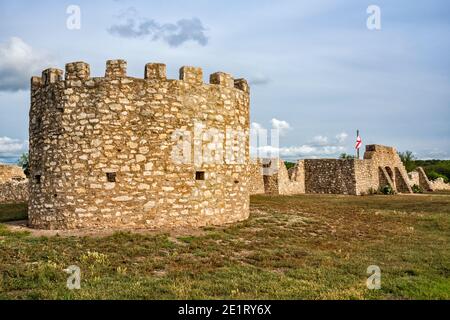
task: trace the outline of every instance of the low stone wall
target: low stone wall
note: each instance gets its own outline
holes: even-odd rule
[[[438,178],[435,180],[430,181],[431,187],[432,185],[433,190],[450,190],[450,184],[444,182],[443,178]]]
[[[267,159],[261,160],[262,173],[253,167],[252,175],[257,175],[251,178],[259,183],[254,183],[258,189],[258,193],[263,193],[258,175],[262,175],[264,182],[264,193],[269,194],[279,194],[284,195],[310,193],[335,194],[363,195],[377,192],[386,185],[390,186],[395,192],[404,193],[412,193],[411,187],[415,184],[421,186],[423,190],[430,191],[434,189],[449,190],[450,186],[439,181],[432,183],[428,180],[424,170],[420,167],[408,175],[406,170],[395,148],[381,145],[367,145],[364,155],[364,159],[311,159],[299,160],[296,165],[288,170],[281,159]]]
[[[282,180],[286,174],[287,177],[288,175],[286,168],[283,161],[280,159],[262,159],[263,172],[264,188],[266,194],[276,195],[280,194],[280,183],[279,179],[281,173],[281,179]],[[286,173],[282,170],[283,166]]]
[[[419,173],[417,171],[413,171],[408,173],[408,176],[410,184],[411,187],[415,185],[420,185]]]
[[[260,160],[259,159],[257,160],[251,160],[248,168],[249,172],[249,179],[248,186],[250,195],[251,194],[264,194],[265,192],[264,185],[264,181],[262,171],[262,164]]]
[[[370,194],[378,190],[380,186],[379,169],[378,167],[374,165],[372,160],[354,160],[355,168],[356,190],[356,195],[363,195]]]
[[[349,194],[356,195],[355,161],[352,159],[304,159],[305,173],[305,187],[306,193],[342,194]]]
[[[14,165],[0,164],[0,184],[3,183],[7,182],[14,179],[15,180],[22,180],[26,179],[26,177],[21,167]]]
[[[263,193],[275,195],[288,195],[305,193],[304,182],[304,173],[303,162],[299,161],[294,168],[291,168],[289,173],[283,160],[279,159],[264,159],[259,162],[261,170],[259,172],[263,179],[263,192],[257,192],[259,193]]]
[[[290,182],[287,184],[286,188],[288,192],[288,194],[303,194],[306,192],[305,189],[305,165],[304,160],[300,160],[298,161],[297,161],[296,165],[288,170],[289,178]]]
[[[279,170],[277,174],[278,176],[278,193],[284,195],[288,195],[299,194],[304,193],[304,180],[301,179],[305,170],[300,165],[304,163],[299,164],[297,163],[290,176],[285,164],[284,161],[279,161]]]
[[[28,180],[18,181],[11,180],[11,181],[0,183],[0,203],[16,203],[27,202],[29,195],[28,184]]]

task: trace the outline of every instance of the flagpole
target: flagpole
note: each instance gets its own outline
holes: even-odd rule
[[[358,161],[360,157],[359,156],[359,148],[356,148],[357,157]],[[356,136],[358,139],[359,135],[359,129],[357,129]]]

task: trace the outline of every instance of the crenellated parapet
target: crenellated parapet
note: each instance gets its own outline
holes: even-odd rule
[[[149,63],[145,65],[144,74],[143,79],[135,78],[127,76],[127,61],[119,59],[117,60],[107,60],[106,65],[105,74],[104,78],[99,77],[91,78],[90,65],[85,62],[79,61],[67,63],[65,67],[65,71],[55,68],[50,68],[43,71],[41,77],[35,76],[31,78],[32,89],[34,89],[60,82],[64,82],[70,86],[75,82],[80,81],[86,81],[90,79],[94,79],[98,81],[110,81],[119,79],[128,78],[135,80],[168,81],[174,81],[167,78],[166,71],[166,65],[162,63]],[[249,94],[249,87],[246,79],[234,79],[230,74],[223,72],[215,72],[209,76],[209,84],[214,85],[218,85],[229,88],[234,88]],[[182,66],[179,70],[179,80],[192,85],[204,85],[203,76],[203,71],[200,67],[186,66]]]
[[[67,63],[65,67],[65,80],[86,80],[90,78],[90,65],[84,62],[74,62],[70,63]]]
[[[166,65],[162,63],[149,63],[145,65],[145,79],[152,80],[165,80],[167,79],[166,74]]]

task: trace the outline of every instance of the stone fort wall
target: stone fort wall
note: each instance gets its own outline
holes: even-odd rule
[[[264,194],[265,192],[264,179],[262,172],[263,168],[262,169],[262,164],[260,159],[250,159],[250,162],[248,170],[249,172],[249,193],[252,194]]]
[[[434,190],[450,190],[450,183],[445,183],[445,180],[444,182],[443,178],[440,177],[433,181],[431,181],[431,188]]]
[[[249,152],[249,87],[244,79],[234,79],[228,74],[220,72],[211,75],[209,84],[203,83],[202,69],[193,67],[181,67],[179,80],[167,79],[165,64],[151,63],[146,65],[144,79],[126,76],[126,62],[122,60],[107,61],[105,77],[90,77],[90,66],[83,62],[67,63],[64,80],[62,69],[45,69],[40,77],[33,77],[31,81],[30,137],[30,167],[31,173],[29,211],[29,224],[34,228],[59,229],[94,227],[140,226],[151,227],[195,226],[226,223],[246,219],[249,214],[249,176],[248,172]],[[182,149],[191,161],[174,162],[174,150]],[[232,151],[231,159],[215,147],[219,142]],[[228,129],[243,131],[245,138],[236,140]],[[214,130],[209,134],[204,134],[209,129]],[[209,152],[212,148],[219,151]]]
[[[305,177],[305,193],[344,194],[356,194],[355,160],[325,159],[304,159]]]
[[[15,203],[26,202],[28,199],[28,181],[21,167],[13,165],[0,164],[0,203]]]
[[[26,179],[26,177],[24,173],[22,168],[16,165],[0,164],[0,184],[3,183],[7,182],[11,180],[21,180]]]
[[[28,189],[29,185],[27,180],[20,181],[12,180],[11,181],[0,183],[0,204],[11,203],[23,203],[28,201],[29,195]]]
[[[279,163],[278,170],[271,174],[265,174],[263,177],[265,185],[265,194],[294,194],[311,193],[361,195],[375,192],[385,185],[390,185],[396,192],[407,193],[413,193],[411,188],[413,184],[407,173],[395,148],[379,145],[367,145],[364,155],[364,159],[309,159],[299,160],[294,167],[290,169],[288,175],[283,160],[271,159],[270,163]],[[433,186],[422,169],[418,168],[416,183],[426,190],[432,190]]]

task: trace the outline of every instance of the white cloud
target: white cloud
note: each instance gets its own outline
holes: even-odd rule
[[[319,145],[324,145],[328,144],[328,137],[320,135],[313,137],[313,143]]]
[[[251,125],[251,130],[255,130],[256,131],[260,130],[264,130],[264,127],[260,124],[256,122],[252,122]]]
[[[6,42],[0,44],[0,91],[16,91],[26,89],[33,74],[39,74],[43,69],[52,65],[51,59],[45,54],[38,52],[20,38],[16,37],[12,37]]]
[[[334,136],[333,140],[328,137],[323,135],[318,135],[313,138],[310,143],[285,147],[279,147],[275,145],[265,145],[259,141],[260,145],[259,148],[252,143],[250,152],[253,157],[267,158],[270,157],[280,157],[287,160],[294,160],[308,158],[337,158],[342,153],[347,151],[344,143],[348,135],[343,132]],[[290,127],[287,122],[274,119],[275,123],[272,120],[273,127],[281,127],[285,130]],[[259,123],[252,123],[252,129],[264,129]],[[286,124],[280,124],[280,122],[284,122]]]
[[[13,159],[18,158],[21,154],[27,150],[28,146],[28,141],[18,140],[19,139],[14,139],[4,136],[5,137],[0,137],[0,160],[1,158],[3,162],[4,161],[10,162],[6,160],[9,159]]]
[[[279,120],[275,118],[274,118],[271,120],[272,128],[275,129],[279,130],[279,133],[280,135],[284,135],[291,127],[289,123],[283,120]]]
[[[344,143],[348,137],[348,134],[344,132],[342,132],[335,136],[336,139],[338,143]]]
[[[417,152],[413,152],[414,156],[415,156],[419,159],[426,160],[434,159],[449,160],[450,158],[450,153],[449,151],[438,148],[433,148],[431,149],[426,149],[420,150]]]
[[[258,148],[257,153],[255,151],[257,150],[251,150],[252,155],[253,157],[257,156],[262,158],[269,157],[274,157],[278,156],[285,159],[289,159],[293,160],[305,158],[318,158],[329,157],[336,158],[340,153],[345,152],[346,148],[343,146],[333,146],[329,145],[325,146],[314,146],[307,144],[298,146],[282,147],[277,148],[270,146],[265,146]]]

